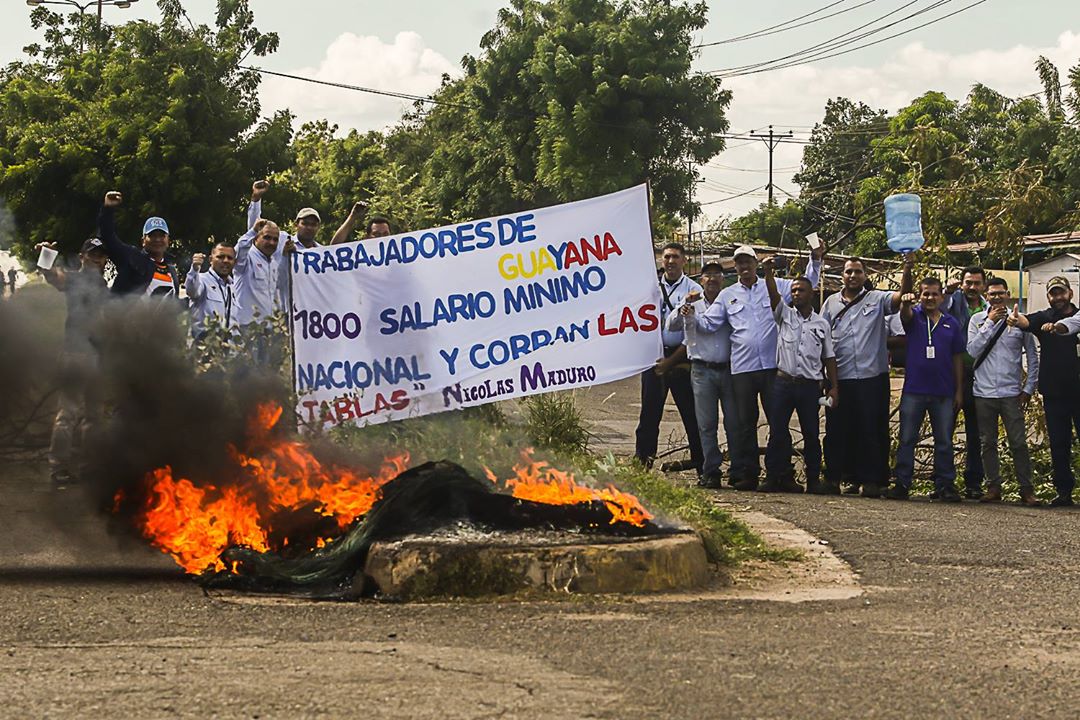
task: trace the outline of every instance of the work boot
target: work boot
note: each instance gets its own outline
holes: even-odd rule
[[[708,489],[720,489],[722,486],[722,474],[718,471],[714,471],[705,474],[698,480],[697,485],[699,488]]]
[[[767,477],[766,480],[757,487],[757,492],[770,493],[782,492],[782,481],[773,477]]]
[[[953,486],[949,485],[944,487],[938,491],[938,499],[943,502],[958,503],[962,501],[962,499],[958,491]]]
[[[853,483],[845,485],[843,490],[843,494],[848,495],[856,495],[860,494],[860,485]]]
[[[1002,499],[1001,489],[1000,486],[989,486],[986,492],[979,500],[980,503],[992,504],[1000,503]]]
[[[976,487],[965,487],[965,498],[971,500],[979,500],[984,496],[984,492],[980,488]]]
[[[892,486],[888,491],[886,496],[888,499],[901,500],[907,500],[909,497],[909,489],[898,483]]]
[[[808,480],[806,490],[807,494],[824,495],[840,495],[841,491],[839,486],[828,481],[823,482],[814,480],[815,481]]]
[[[1021,490],[1020,497],[1021,495],[1021,504],[1030,507],[1039,507],[1043,505],[1042,501],[1035,496],[1033,490]]]
[[[1069,507],[1074,505],[1074,502],[1071,497],[1059,495],[1050,502],[1050,507]]]
[[[759,483],[758,480],[755,476],[754,478],[745,478],[733,483],[732,486],[735,490],[744,491],[757,491]]]

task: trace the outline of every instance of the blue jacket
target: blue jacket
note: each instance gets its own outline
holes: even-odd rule
[[[117,274],[112,286],[112,292],[117,294],[144,293],[154,276],[156,263],[143,249],[121,242],[116,232],[114,210],[104,206],[99,210],[98,223],[99,237],[103,243],[108,256],[116,266]],[[173,283],[175,296],[179,296],[179,276],[174,264],[166,260],[167,269]]]

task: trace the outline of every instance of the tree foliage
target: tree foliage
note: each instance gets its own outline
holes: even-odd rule
[[[253,176],[262,176],[281,167],[291,136],[291,117],[285,112],[260,121],[257,74],[239,68],[243,58],[273,53],[279,38],[258,31],[247,0],[219,0],[215,27],[191,24],[178,0],[158,0],[163,19],[158,23],[139,21],[97,29],[96,21],[76,14],[65,17],[38,6],[30,16],[35,27],[44,30],[44,44],[27,47],[28,59],[10,64],[0,75],[0,192],[19,221],[21,249],[52,239],[71,251],[93,232],[96,210],[106,189],[121,189],[126,198],[118,220],[125,237],[138,237],[144,217],[158,214],[169,221],[175,243],[201,245],[209,235],[231,235],[242,227],[238,204]]]
[[[807,210],[807,226],[849,251],[867,255],[885,251],[883,199],[894,192],[913,192],[922,196],[928,249],[944,258],[948,243],[987,241],[983,261],[1012,262],[1018,258],[1021,236],[1076,228],[1080,220],[1080,130],[1080,64],[1068,71],[1069,84],[1063,87],[1058,69],[1041,57],[1033,70],[1045,87],[1041,102],[1037,97],[1009,98],[984,85],[976,84],[962,102],[938,92],[926,92],[892,116],[844,98],[828,101],[823,121],[815,127],[796,180],[802,187],[800,198]]]

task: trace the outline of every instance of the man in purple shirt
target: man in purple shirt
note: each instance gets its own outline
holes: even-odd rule
[[[913,308],[914,294],[905,294],[901,299],[901,319],[907,336],[907,354],[904,385],[900,405],[900,438],[894,471],[896,482],[887,495],[893,499],[907,499],[912,485],[915,447],[924,418],[929,414],[934,440],[933,478],[938,499],[949,502],[959,502],[961,498],[955,487],[956,472],[953,445],[955,414],[963,405],[963,380],[966,333],[957,319],[941,311],[942,285],[937,278],[926,278],[920,284],[920,306]]]

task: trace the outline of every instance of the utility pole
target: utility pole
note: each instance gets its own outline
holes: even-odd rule
[[[704,179],[694,179],[694,164],[692,159],[687,161],[688,171],[691,178],[691,182],[688,197],[687,220],[688,224],[687,228],[688,232],[687,237],[687,249],[688,253],[692,244],[692,239],[693,233],[692,226],[694,215],[692,205],[693,207],[694,186],[699,183],[704,182]],[[703,248],[701,252],[703,258]]]
[[[789,138],[793,137],[793,132],[789,130],[787,133],[774,133],[772,125],[768,125],[768,135],[761,133],[751,132],[749,136],[760,139],[767,145],[769,152],[769,170],[768,193],[768,201],[769,205],[774,205],[773,164],[773,154],[775,147],[783,142],[785,138]]]

